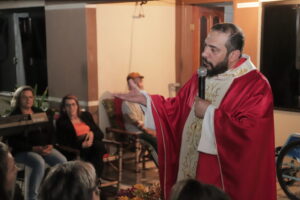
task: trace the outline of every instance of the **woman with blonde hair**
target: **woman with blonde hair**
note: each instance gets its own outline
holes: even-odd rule
[[[6,137],[9,145],[12,149],[12,153],[17,163],[25,164],[25,200],[37,200],[38,189],[42,180],[44,176],[45,170],[47,165],[52,166],[61,163],[66,162],[66,158],[58,151],[53,147],[55,133],[54,132],[53,124],[51,120],[47,124],[39,126],[35,126],[25,130],[22,130],[17,134]],[[43,112],[41,109],[34,107],[34,92],[31,86],[22,86],[17,89],[14,94],[12,101],[11,100],[12,110],[9,116],[16,115],[22,115],[31,114]]]

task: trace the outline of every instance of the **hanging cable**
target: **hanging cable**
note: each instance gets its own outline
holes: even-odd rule
[[[139,9],[138,13],[136,13],[136,9],[135,10],[133,17],[133,18],[137,19],[140,18],[144,18],[145,16],[143,8],[143,5],[147,3],[149,1],[147,0],[143,0],[139,3],[138,2],[137,0],[136,5],[135,9],[136,7],[137,9],[138,3],[139,5]]]

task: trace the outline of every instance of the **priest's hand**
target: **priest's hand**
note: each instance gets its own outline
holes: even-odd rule
[[[132,88],[129,93],[114,93],[113,96],[124,100],[132,102],[137,103],[144,105],[146,105],[146,97],[141,93],[139,88],[138,87],[134,82],[133,80],[129,80],[130,87]]]
[[[211,103],[208,101],[202,99],[198,97],[196,97],[195,100],[195,113],[196,117],[201,118],[203,118],[207,108]]]

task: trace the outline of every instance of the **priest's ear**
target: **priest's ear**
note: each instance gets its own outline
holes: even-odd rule
[[[228,56],[228,61],[231,62],[229,63],[234,62],[240,59],[241,55],[241,51],[239,50],[234,50],[230,52]]]

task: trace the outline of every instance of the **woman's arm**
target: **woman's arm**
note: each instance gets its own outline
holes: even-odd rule
[[[94,135],[94,139],[98,140],[102,140],[104,138],[104,134],[103,133],[100,129],[99,127],[95,122],[92,116],[89,112],[82,112],[81,115],[81,120],[87,124],[90,128]]]

